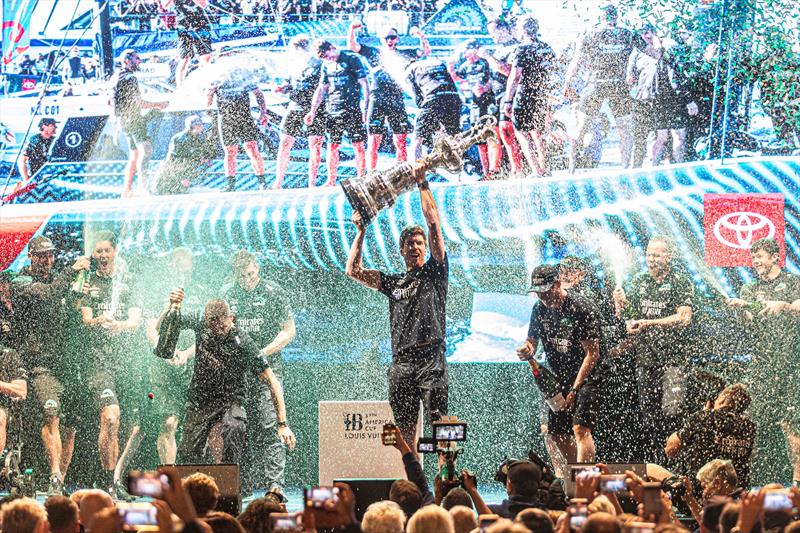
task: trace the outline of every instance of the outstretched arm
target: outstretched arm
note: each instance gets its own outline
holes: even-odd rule
[[[365,235],[365,228],[360,215],[357,211],[353,213],[353,222],[357,226],[358,231],[350,250],[345,273],[349,277],[370,288],[376,290],[380,289],[380,272],[376,270],[364,269],[362,263],[363,247],[363,243]]]
[[[428,229],[428,235],[431,257],[440,264],[444,262],[446,252],[444,242],[437,205],[428,184],[425,180],[425,167],[419,164],[415,169],[416,178],[419,185],[419,190],[423,213]]]

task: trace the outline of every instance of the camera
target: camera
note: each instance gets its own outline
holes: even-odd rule
[[[145,496],[155,498],[163,498],[163,486],[169,487],[169,479],[166,475],[153,471],[147,471],[143,472],[136,470],[131,470],[127,477],[127,489],[129,493],[134,496]]]
[[[627,492],[626,477],[624,474],[610,474],[608,475],[601,475],[599,486],[601,492],[607,494],[618,494]]]
[[[308,486],[304,488],[304,500],[306,508],[322,508],[327,501],[337,502],[339,497],[339,488],[330,486]]]
[[[661,490],[669,494],[673,499],[677,498],[681,498],[687,494],[687,488],[682,479],[677,476],[672,476],[662,481]]]
[[[118,512],[123,522],[123,529],[129,531],[158,531],[157,510],[151,503],[145,503],[137,502],[131,503],[117,502],[117,508]]]
[[[445,422],[440,421],[436,422],[433,422],[434,438],[437,441],[449,441],[462,442],[466,440],[467,424],[466,422]]]
[[[763,509],[766,511],[791,511],[793,508],[793,503],[790,494],[788,490],[774,490],[766,492],[763,505]]]
[[[383,446],[392,446],[396,444],[396,436],[394,430],[396,429],[396,425],[392,423],[387,423],[383,425],[381,437]]]
[[[573,499],[567,510],[569,519],[569,526],[571,531],[579,531],[585,524],[588,518],[588,511],[587,500],[583,499]]]

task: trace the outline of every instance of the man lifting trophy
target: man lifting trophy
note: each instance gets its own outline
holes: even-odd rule
[[[414,163],[401,162],[384,171],[373,171],[362,178],[347,179],[342,182],[342,188],[352,208],[360,214],[361,222],[364,226],[368,225],[382,209],[394,204],[398,196],[413,189],[419,181],[423,181],[426,172],[442,166],[451,172],[460,172],[463,168],[463,153],[471,146],[494,137],[496,119],[491,116],[483,116],[473,128],[454,136],[442,134],[435,138],[433,152]]]

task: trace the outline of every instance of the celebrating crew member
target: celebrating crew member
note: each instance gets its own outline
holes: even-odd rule
[[[434,421],[447,414],[448,398],[448,384],[445,354],[445,311],[449,267],[436,203],[425,177],[424,166],[414,166],[415,177],[418,183],[422,210],[428,229],[427,239],[422,227],[416,225],[405,227],[400,236],[400,253],[405,262],[406,272],[402,274],[391,274],[363,268],[362,255],[366,227],[359,214],[355,211],[352,218],[358,230],[348,257],[346,274],[360,283],[387,296],[389,303],[392,350],[392,363],[389,370],[389,399],[395,421],[407,443],[415,442],[420,400],[422,400],[427,420]],[[425,260],[428,242],[430,243],[430,259]],[[441,64],[446,75],[446,66]]]
[[[42,118],[39,122],[39,133],[32,136],[22,153],[18,165],[18,169],[23,183],[26,183],[49,161],[51,148],[56,136],[57,121],[51,118]]]
[[[620,149],[623,168],[628,168],[631,161],[632,139],[630,131],[631,100],[626,82],[626,69],[629,56],[634,48],[644,49],[644,43],[641,38],[628,29],[618,27],[618,10],[613,4],[607,4],[601,8],[604,12],[602,27],[588,33],[577,43],[575,53],[566,73],[562,93],[569,98],[574,98],[571,84],[580,66],[584,64],[588,72],[588,84],[583,90],[580,96],[576,134],[575,138],[571,140],[570,163],[569,170],[574,173],[577,155],[582,151],[584,137],[599,115],[602,104],[607,100],[615,120],[620,140]]]
[[[112,102],[114,113],[127,140],[128,146],[128,160],[125,170],[122,197],[128,197],[131,193],[133,179],[138,169],[139,175],[138,194],[145,195],[149,193],[150,186],[148,165],[152,152],[152,141],[148,131],[149,115],[142,115],[142,109],[165,109],[169,103],[165,101],[159,102],[151,102],[142,98],[137,78],[135,74],[140,68],[141,60],[137,52],[131,49],[125,49],[120,56],[120,68],[111,79],[112,93]]]
[[[539,265],[532,271],[530,291],[536,293],[538,300],[533,307],[526,341],[517,350],[518,357],[534,367],[533,357],[541,340],[547,360],[560,386],[566,402],[561,411],[548,411],[548,432],[567,462],[594,462],[595,448],[592,430],[598,410],[597,381],[593,373],[600,357],[600,326],[596,310],[589,301],[579,295],[568,292],[562,287],[557,266]]]
[[[217,152],[216,138],[211,137],[206,131],[205,125],[199,115],[190,115],[185,120],[185,129],[172,137],[167,154],[159,169],[156,179],[156,194],[160,195],[171,194],[178,194],[187,192],[193,181],[199,178]]]
[[[482,45],[475,39],[469,39],[462,46],[461,58],[456,57],[449,61],[448,66],[451,76],[455,82],[466,86],[467,100],[471,125],[477,124],[481,116],[496,115],[495,102],[495,96],[492,91],[491,78],[491,69],[487,60],[478,55]],[[490,159],[487,142],[483,141],[477,145],[484,178],[489,178],[499,169],[500,161],[495,152]]]
[[[684,399],[674,393],[680,389],[686,374],[685,331],[692,319],[694,288],[690,280],[672,266],[673,248],[664,236],[652,236],[649,241],[646,250],[647,269],[633,277],[627,289],[617,288],[613,294],[617,314],[626,320],[626,328],[629,338],[619,347],[620,353],[632,349],[636,359],[639,391],[640,417],[643,430],[641,434],[644,440],[642,454],[645,461],[663,464],[663,450],[665,441],[669,435],[678,429],[680,422],[677,418]]]
[[[787,443],[793,470],[792,474],[795,485],[800,486],[800,401],[797,394],[800,389],[800,365],[798,357],[800,342],[800,279],[780,267],[781,249],[774,239],[760,239],[752,244],[750,250],[752,263],[757,279],[742,286],[740,297],[727,300],[728,305],[741,310],[742,317],[754,334],[753,359],[750,380],[752,393],[754,418],[759,422],[756,469],[763,479],[781,479],[785,477],[785,463],[776,460],[776,453],[782,454]],[[782,430],[785,442],[779,436],[778,427]]]
[[[175,11],[175,22],[177,27],[179,56],[179,61],[176,72],[176,86],[180,87],[186,75],[188,66],[192,59],[196,58],[200,66],[207,64],[211,61],[212,46],[210,21],[204,11],[208,6],[208,0],[159,0],[163,10],[169,9],[174,3]]]
[[[510,24],[503,17],[489,21],[487,25],[489,32],[497,46],[491,54],[486,54],[484,48],[479,49],[480,56],[487,60],[492,70],[492,91],[496,98],[499,135],[508,154],[511,173],[519,173],[522,169],[522,157],[512,121],[504,111],[505,94],[508,76],[511,71],[511,64],[514,52],[519,43],[515,38]],[[501,147],[498,143],[496,147],[498,160],[502,158]],[[490,147],[494,144],[490,139]]]
[[[364,176],[365,169],[366,107],[369,101],[370,93],[367,81],[367,70],[358,55],[351,51],[338,49],[327,40],[318,40],[314,46],[316,56],[324,61],[322,73],[319,84],[315,92],[310,110],[303,119],[308,127],[313,124],[318,110],[327,95],[326,112],[327,110],[326,131],[329,136],[327,160],[328,172],[328,186],[335,186],[339,162],[339,146],[342,140],[342,136],[346,132],[354,150],[358,176]],[[363,95],[365,110],[359,106]]]
[[[194,372],[188,394],[187,413],[184,423],[183,436],[179,449],[179,461],[192,463],[207,462],[210,457],[216,463],[231,463],[240,464],[247,445],[246,382],[248,374],[255,375],[269,383],[272,397],[279,421],[287,421],[282,387],[252,339],[235,325],[233,316],[225,300],[212,300],[205,307],[204,312],[182,314],[180,318],[180,328],[195,330],[196,350]],[[293,446],[294,436],[287,424],[277,428],[280,439]],[[177,289],[170,292],[170,303],[181,303],[185,295],[182,290]],[[158,325],[166,314],[166,308]]]
[[[97,269],[89,273],[84,284],[80,305],[82,320],[88,329],[89,363],[91,367],[91,377],[88,383],[91,390],[94,405],[99,413],[99,426],[98,447],[104,477],[102,486],[114,494],[118,493],[121,470],[114,471],[120,459],[119,432],[122,413],[130,426],[130,442],[138,437],[138,426],[137,371],[132,368],[132,355],[135,351],[134,331],[141,325],[142,307],[133,288],[131,278],[124,264],[117,256],[117,238],[111,231],[100,231],[94,237],[91,249]]]
[[[432,149],[434,135],[443,128],[447,134],[454,135],[460,131],[460,118],[462,102],[447,66],[442,60],[431,58],[413,61],[406,69],[408,80],[413,90],[416,102],[419,108],[414,129],[416,138],[414,151],[416,160],[422,156],[423,148]]]
[[[296,334],[295,324],[290,307],[279,289],[260,277],[260,269],[255,257],[247,250],[240,250],[231,257],[230,262],[235,282],[222,288],[222,297],[229,305],[238,329],[248,334],[259,348],[260,357],[268,363],[276,381],[282,385],[283,363],[281,351],[293,340]],[[294,448],[294,437],[289,429],[285,417],[281,419],[275,409],[276,401],[270,398],[271,391],[268,385],[254,375],[248,375],[246,380],[248,393],[245,402],[248,424],[247,460],[243,473],[243,485],[247,494],[254,488],[264,488],[267,492],[283,489],[286,458],[284,445]]]
[[[12,290],[12,300],[14,304],[14,334],[23,359],[24,368],[29,369],[30,382],[36,407],[37,420],[50,468],[49,495],[62,494],[64,477],[70,463],[74,447],[75,429],[69,423],[65,424],[63,436],[61,429],[64,385],[69,381],[68,369],[64,364],[64,350],[67,343],[66,316],[72,310],[68,302],[75,304],[69,293],[70,285],[77,272],[89,269],[89,257],[80,257],[73,265],[56,276],[53,272],[55,247],[50,239],[44,236],[37,236],[28,243],[28,254],[31,264],[20,271],[20,276],[31,276],[32,283],[24,285],[15,285]]]
[[[7,428],[9,417],[9,411],[12,401],[24,400],[28,394],[27,379],[27,373],[23,365],[22,359],[17,351],[10,346],[11,324],[7,316],[0,316],[0,450],[6,450]],[[7,271],[0,274],[0,285],[4,286],[1,290],[6,293],[9,280]],[[4,301],[0,306],[0,313],[4,314],[7,309]]]
[[[292,64],[298,65],[305,61],[301,70],[293,74],[288,84],[275,88],[278,93],[288,93],[289,105],[280,125],[280,139],[277,158],[276,179],[273,188],[280,189],[290,161],[290,154],[296,138],[302,136],[307,137],[309,152],[309,164],[308,169],[309,187],[314,186],[318,176],[326,117],[325,110],[318,110],[310,126],[305,125],[304,118],[311,108],[312,101],[322,73],[322,60],[311,53],[309,36],[302,34],[293,37],[289,44],[293,50],[292,55]]]
[[[539,39],[539,22],[529,14],[517,21],[517,29],[523,44],[517,47],[512,58],[512,68],[509,75],[505,93],[503,113],[508,117],[512,117],[519,141],[529,165],[539,175],[549,174],[550,170],[543,138],[547,117],[550,110],[548,96],[550,92],[549,82],[550,72],[554,69],[555,55],[551,47]],[[534,158],[533,147],[535,147],[536,155]]]
[[[209,89],[207,102],[209,109],[216,102],[218,113],[218,123],[220,139],[225,151],[225,171],[227,178],[227,193],[235,190],[238,152],[240,143],[250,159],[254,173],[262,190],[266,188],[263,159],[258,146],[259,133],[256,122],[251,114],[249,93],[252,92],[260,109],[258,123],[265,125],[268,121],[266,106],[263,94],[255,84],[243,82],[242,80],[227,79]]]
[[[357,19],[351,23],[348,33],[348,48],[366,58],[372,70],[372,75],[367,115],[369,138],[367,161],[369,169],[375,169],[377,164],[378,151],[383,139],[385,124],[387,120],[392,131],[397,160],[404,162],[407,158],[407,137],[409,121],[405,107],[403,90],[393,75],[396,71],[402,73],[406,64],[410,61],[429,54],[430,49],[423,34],[418,32],[424,48],[420,51],[398,50],[399,34],[395,28],[389,28],[383,37],[384,45],[381,49],[359,43],[356,36],[356,31],[362,27],[361,21]]]

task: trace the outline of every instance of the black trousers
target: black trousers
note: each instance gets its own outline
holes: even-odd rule
[[[208,441],[212,428],[217,424],[221,424],[221,435],[223,442],[222,462],[239,464],[247,447],[247,419],[245,410],[239,405],[233,403],[221,406],[204,406],[189,403],[183,427],[183,436],[179,449],[178,458],[183,463],[208,463],[213,462]]]

